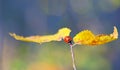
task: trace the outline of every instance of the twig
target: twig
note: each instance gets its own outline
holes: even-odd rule
[[[71,52],[72,62],[73,66],[73,70],[76,70],[76,67],[75,62],[73,49],[73,45],[70,45]]]

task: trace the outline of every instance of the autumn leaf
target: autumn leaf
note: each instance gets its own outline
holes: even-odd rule
[[[65,37],[70,35],[71,30],[68,28],[62,28],[58,30],[58,32],[52,35],[48,35],[38,36],[40,35],[26,37],[21,36],[17,35],[14,33],[9,33],[10,35],[11,36],[17,40],[28,42],[33,42],[42,44],[40,43],[42,43],[54,41],[60,41]]]
[[[99,45],[107,43],[117,39],[118,37],[118,32],[116,27],[114,25],[114,30],[112,34],[109,35],[105,34],[99,34],[97,35],[93,34],[93,32],[89,30],[85,30],[80,32],[77,34],[76,35],[73,39],[73,40],[75,44],[86,45]]]

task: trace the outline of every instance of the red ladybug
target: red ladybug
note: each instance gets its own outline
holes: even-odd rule
[[[64,42],[69,43],[67,44],[72,44],[72,38],[70,36],[66,36],[65,38],[64,36]]]

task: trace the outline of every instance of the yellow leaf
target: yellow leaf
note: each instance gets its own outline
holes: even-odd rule
[[[118,32],[116,27],[114,25],[114,30],[112,34],[109,35],[103,34],[94,35],[90,30],[85,30],[78,33],[73,39],[74,43],[82,45],[98,45],[107,43],[117,39],[118,37]]]
[[[39,44],[46,42],[57,41],[61,41],[65,36],[69,36],[71,31],[69,28],[62,28],[58,30],[58,32],[52,35],[48,35],[38,36],[40,35],[26,37],[21,36],[17,35],[14,33],[9,33],[10,35],[11,36],[17,40],[28,42],[30,42],[41,43]]]

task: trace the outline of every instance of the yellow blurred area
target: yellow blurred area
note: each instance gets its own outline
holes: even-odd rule
[[[99,2],[98,6],[99,4],[99,6],[102,11],[111,12],[117,10],[120,6],[120,0],[99,0],[98,4]]]
[[[64,70],[62,68],[55,64],[49,63],[35,62],[37,63],[33,63],[29,65],[28,66],[27,70]]]
[[[120,0],[109,0],[112,2],[113,6],[117,7],[116,8],[120,7]]]

